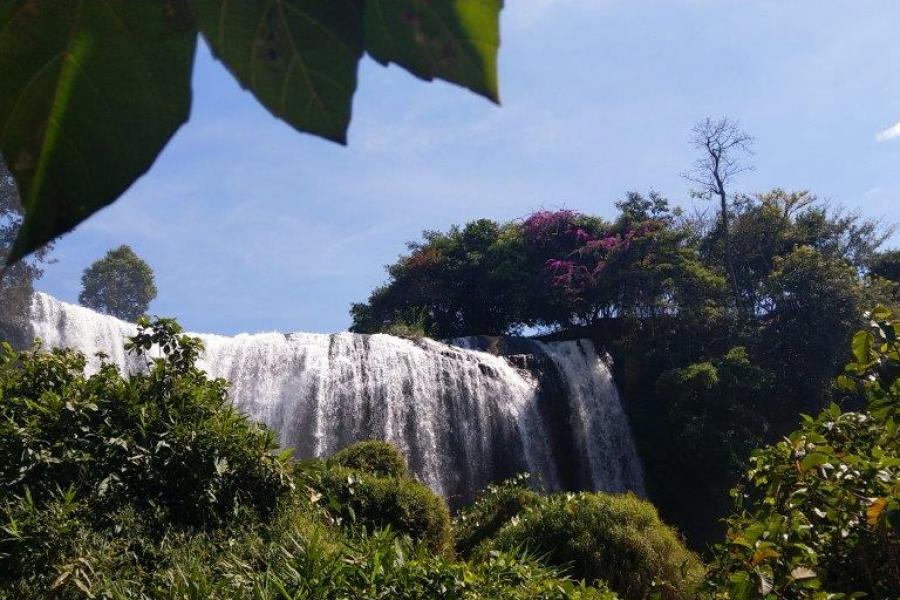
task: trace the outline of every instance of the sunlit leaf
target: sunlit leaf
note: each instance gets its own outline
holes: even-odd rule
[[[196,34],[189,11],[183,1],[137,2],[125,0],[47,2],[38,0],[0,3],[0,150],[15,177],[27,212],[19,237],[8,260],[13,261],[71,229],[93,213],[117,199],[150,165],[180,125],[187,120],[191,101],[190,81]]]
[[[499,13],[502,7],[502,0],[367,0],[365,12],[366,51],[383,65],[392,62],[402,66],[418,77],[428,80],[438,78],[461,85],[494,101],[499,101],[497,77],[497,52],[500,44],[499,25]]]
[[[859,363],[868,363],[872,353],[872,346],[875,340],[873,335],[868,331],[863,330],[856,333],[852,340],[852,351],[854,356]]]
[[[801,463],[801,467],[805,470],[823,465],[829,463],[830,457],[821,453],[812,453],[804,457]]]
[[[887,498],[877,498],[867,507],[866,514],[867,522],[871,527],[875,527],[878,523],[882,513],[887,505]]]
[[[755,566],[761,563],[770,558],[776,558],[780,555],[777,551],[771,548],[765,548],[757,551],[752,555],[751,560],[751,564]]]
[[[498,97],[496,68],[501,0],[252,0],[71,1],[9,0],[0,5],[0,152],[16,178],[27,213],[19,238],[7,261],[12,262],[74,227],[101,208],[111,203],[145,172],[180,125],[188,118],[191,98],[190,79],[198,22],[212,50],[269,111],[297,128],[344,144],[356,85],[358,62],[365,49],[383,65],[393,61],[426,80],[439,78],[465,86],[496,101]]]
[[[791,573],[791,577],[796,580],[802,580],[817,577],[816,571],[804,566],[799,566],[792,569]]]
[[[226,0],[190,0],[201,31],[215,54],[228,68],[242,86],[250,90],[267,109],[296,128],[344,144],[351,115],[351,104],[357,81],[357,67],[363,51],[362,4],[353,0],[278,0],[230,2]]]
[[[893,312],[888,308],[882,305],[877,305],[872,311],[870,315],[871,318],[877,321],[884,321],[891,318]]]

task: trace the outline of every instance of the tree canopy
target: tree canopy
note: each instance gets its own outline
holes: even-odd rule
[[[79,296],[79,302],[83,305],[98,311],[124,320],[133,322],[146,313],[150,303],[157,295],[153,272],[150,266],[143,260],[126,244],[108,251],[106,255],[87,268],[82,275],[82,290]]]
[[[612,222],[568,210],[540,211],[520,220],[500,223],[483,218],[444,232],[426,230],[421,241],[408,243],[409,252],[387,267],[388,282],[374,291],[367,302],[352,305],[353,330],[360,332],[378,331],[397,321],[420,317],[428,333],[436,337],[511,333],[525,326],[552,328],[592,325],[609,318],[696,317],[734,312],[722,296],[728,293],[728,276],[722,261],[724,234],[720,221],[686,218],[655,192],[645,196],[634,191],[616,205],[620,212]],[[844,277],[836,265],[877,275],[876,256],[885,265],[890,254],[877,254],[887,236],[878,223],[831,208],[807,192],[792,193],[776,190],[765,194],[737,197],[730,205],[735,282],[742,304],[761,322],[800,307],[784,304],[803,268],[814,269],[828,281]],[[864,282],[848,271],[844,287],[863,286]]]

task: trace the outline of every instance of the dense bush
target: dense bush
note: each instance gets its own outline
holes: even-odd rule
[[[5,534],[0,542],[0,577],[22,578],[49,589],[53,580],[84,582],[72,573],[88,568],[67,553],[82,545],[99,549],[112,565],[121,551],[134,550],[106,538],[125,521],[140,534],[139,539],[159,542],[172,531],[224,527],[238,514],[270,514],[281,496],[293,488],[287,454],[277,454],[274,434],[249,422],[227,403],[225,381],[209,379],[194,366],[200,342],[181,335],[178,325],[162,319],[151,326],[144,321],[128,348],[144,357],[153,346],[162,356],[148,361],[146,372],[124,378],[113,365],[103,364],[95,375],[84,376],[85,358],[71,350],[15,352],[6,344],[0,351],[0,520]]]
[[[432,552],[425,546],[417,546],[388,532],[382,532],[372,536],[356,539],[350,547],[345,546],[337,551],[327,548],[323,551],[306,541],[287,543],[282,551],[284,556],[266,582],[277,590],[284,590],[279,598],[295,598],[381,600],[385,599],[420,600],[616,600],[616,596],[602,587],[593,587],[559,578],[553,571],[532,561],[522,560],[508,553],[497,553],[478,563],[457,562]]]
[[[742,471],[747,457],[753,449],[761,445],[765,433],[765,421],[758,416],[760,406],[773,391],[771,381],[766,372],[751,362],[745,348],[737,346],[715,360],[696,363],[664,372],[657,381],[657,394],[669,399],[667,420],[674,425],[668,443],[674,444],[694,461],[696,472],[709,479],[736,478]]]
[[[457,552],[464,556],[469,556],[475,548],[485,540],[492,538],[514,517],[529,507],[540,501],[540,496],[527,487],[528,474],[522,474],[498,484],[492,484],[482,492],[472,505],[463,509],[454,521],[454,545]]]
[[[326,504],[342,522],[354,527],[363,527],[371,531],[388,527],[428,546],[437,553],[447,550],[450,539],[450,517],[445,501],[423,484],[408,477],[387,477],[341,467],[327,467],[323,469],[307,469],[303,481],[317,493],[322,495]]]
[[[133,343],[132,350],[142,354],[155,344],[164,356],[149,362],[147,371],[124,378],[113,365],[105,364],[92,376],[84,377],[85,358],[72,350],[15,352],[5,345],[0,353],[0,477],[4,497],[24,498],[26,493],[37,506],[63,492],[109,511],[126,505],[139,504],[142,509],[165,512],[168,519],[191,525],[214,525],[242,505],[264,512],[272,510],[279,494],[292,486],[287,465],[288,455],[277,455],[275,434],[249,421],[228,404],[224,380],[210,380],[192,365],[200,348],[197,341],[180,335],[180,328],[172,321],[158,321],[150,328],[144,323]]]
[[[559,494],[543,497],[527,491],[520,478],[489,489],[471,509],[462,513],[457,522],[457,543],[477,557],[489,556],[491,552],[525,550],[546,564],[566,569],[573,577],[591,582],[601,582],[628,600],[644,600],[652,595],[667,600],[691,599],[704,569],[698,558],[684,547],[675,531],[661,522],[652,505],[632,495],[612,495],[601,493]]]
[[[279,548],[280,556],[264,577],[256,570],[249,577],[255,585],[246,587],[263,598],[297,598],[373,600],[393,599],[408,600],[615,600],[615,595],[600,587],[587,586],[558,578],[553,571],[534,562],[521,560],[509,554],[498,553],[479,563],[461,563],[434,554],[423,546],[410,545],[408,541],[384,532],[366,539],[355,540],[352,545],[345,545],[337,551],[319,546],[316,540],[291,540]],[[269,595],[260,595],[258,590],[268,590]]]
[[[7,585],[0,587],[0,600],[109,598],[115,600],[245,600],[319,599],[324,600],[444,599],[449,600],[616,600],[616,596],[603,588],[576,583],[559,576],[552,569],[508,553],[497,553],[478,563],[456,562],[388,529],[370,534],[333,527],[326,510],[298,496],[282,505],[268,520],[235,519],[230,528],[193,532],[169,532],[160,543],[151,543],[146,531],[125,515],[116,518],[121,530],[93,531],[77,525],[66,529],[72,540],[51,540],[48,544],[66,547],[70,553],[61,559],[55,581],[39,585],[21,580],[6,580]]]
[[[385,477],[402,477],[408,475],[406,460],[398,449],[390,443],[378,440],[365,440],[351,445],[339,451],[329,458],[327,464],[365,472]]]
[[[854,358],[840,382],[847,393],[862,395],[868,403],[868,412],[844,412],[834,404],[815,418],[804,416],[802,427],[777,444],[755,451],[743,485],[734,490],[735,512],[729,519],[727,541],[720,549],[708,587],[715,598],[740,600],[780,598],[820,600],[843,597],[900,598],[900,434],[896,428],[900,409],[900,320],[894,320],[890,311],[881,307],[872,314],[873,330],[859,332],[853,339]]]

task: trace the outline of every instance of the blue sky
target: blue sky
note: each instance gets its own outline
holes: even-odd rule
[[[900,223],[900,4],[893,0],[656,0],[509,0],[503,13],[500,63],[501,107],[445,83],[425,84],[395,66],[386,69],[367,59],[362,64],[347,148],[296,132],[267,114],[201,46],[195,68],[193,114],[153,166],[117,203],[93,217],[56,244],[56,259],[38,287],[67,301],[77,300],[81,271],[113,246],[128,243],[155,268],[159,293],[151,312],[179,318],[189,330],[228,333],[244,331],[339,331],[349,326],[348,308],[385,279],[384,270],[423,229],[438,229],[479,217],[513,219],[543,207],[565,207],[609,216],[627,189],[658,189],[675,204],[687,205],[689,186],[680,176],[695,158],[687,140],[692,124],[707,116],[729,115],[756,137],[755,171],[742,176],[735,188],[755,192],[775,187],[805,189],[862,214]]]

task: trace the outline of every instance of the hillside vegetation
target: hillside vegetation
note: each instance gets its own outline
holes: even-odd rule
[[[842,396],[833,389],[834,378],[850,358],[850,337],[867,323],[863,312],[877,305],[898,306],[898,254],[881,248],[891,228],[832,206],[809,193],[777,190],[762,194],[734,197],[729,203],[729,238],[734,283],[726,267],[722,221],[716,213],[687,215],[656,194],[631,193],[617,205],[618,213],[612,221],[567,210],[541,211],[519,220],[502,223],[481,219],[443,232],[429,231],[388,269],[388,283],[373,291],[367,302],[352,306],[355,332],[419,329],[420,335],[447,337],[477,334],[515,334],[526,328],[544,331],[551,339],[588,337],[614,357],[616,379],[623,394],[645,467],[650,495],[666,520],[682,529],[695,549],[704,550],[724,533],[720,520],[729,509],[727,492],[746,468],[752,449],[781,438],[795,428],[801,413],[814,414]]]
[[[525,476],[491,487],[451,522],[445,502],[411,476],[400,452],[384,442],[365,441],[324,460],[295,461],[277,446],[273,433],[241,416],[228,402],[226,381],[210,379],[194,365],[201,347],[171,320],[144,321],[125,347],[147,360],[147,371],[125,378],[110,363],[86,377],[84,356],[70,350],[16,352],[5,343],[0,359],[0,599],[79,598],[158,599],[480,599],[721,600],[887,598],[900,594],[900,440],[896,426],[900,401],[900,323],[886,307],[870,313],[872,328],[854,335],[852,361],[838,382],[847,399],[865,409],[845,413],[835,404],[777,444],[755,451],[742,485],[734,489],[727,536],[716,546],[709,566],[684,546],[677,531],[661,521],[653,505],[630,494],[562,493],[546,496],[528,488]]]

